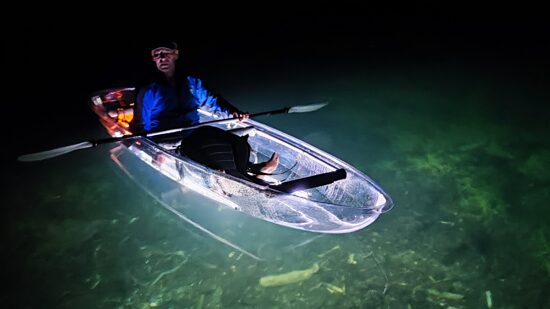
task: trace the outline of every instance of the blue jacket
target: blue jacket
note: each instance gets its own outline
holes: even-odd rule
[[[227,117],[234,112],[240,111],[221,97],[215,94],[205,87],[200,79],[193,76],[186,76],[185,78],[179,79],[175,87],[162,80],[155,81],[139,91],[136,100],[135,114],[132,123],[132,132],[142,132],[159,131],[193,125],[199,122],[198,108],[202,108],[219,115]]]

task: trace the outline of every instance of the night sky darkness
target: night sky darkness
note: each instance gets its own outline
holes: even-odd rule
[[[108,136],[89,137],[90,128],[99,128],[97,118],[86,103],[91,92],[107,88],[132,85],[144,78],[152,67],[148,54],[149,42],[162,37],[174,38],[180,43],[186,67],[207,80],[228,67],[236,74],[235,78],[249,79],[262,78],[253,74],[276,75],[278,71],[300,68],[307,69],[330,68],[345,75],[346,70],[353,67],[382,68],[404,64],[420,66],[440,61],[464,63],[504,77],[517,78],[541,90],[548,87],[549,26],[545,18],[534,10],[526,14],[522,12],[503,14],[489,11],[469,15],[458,12],[443,14],[398,14],[391,12],[370,11],[367,16],[312,16],[227,18],[209,17],[207,23],[201,18],[183,18],[177,21],[139,22],[119,22],[107,15],[100,18],[106,21],[87,24],[88,18],[33,20],[5,26],[3,67],[5,94],[3,100],[4,114],[2,129],[10,147],[5,147],[3,165],[10,169],[18,155],[62,146],[94,138],[103,138]],[[548,102],[540,102],[535,106],[521,106],[527,123],[544,123],[548,117]],[[513,110],[518,106],[503,106],[503,110]]]
[[[480,13],[476,15],[414,14],[407,15],[375,11],[366,16],[312,16],[229,18],[209,18],[209,25],[196,19],[157,23],[153,26],[142,23],[99,23],[84,26],[85,18],[79,21],[60,21],[54,18],[48,21],[6,26],[3,62],[6,90],[2,105],[6,110],[2,125],[3,132],[10,132],[8,139],[11,146],[6,153],[12,160],[19,154],[52,148],[51,141],[97,126],[97,119],[85,103],[90,93],[100,89],[131,85],[143,79],[152,67],[148,55],[148,43],[160,36],[174,38],[180,44],[186,66],[205,78],[223,70],[225,66],[235,69],[235,64],[244,65],[236,78],[256,78],[247,72],[266,72],[271,75],[286,68],[301,67],[305,69],[331,66],[342,71],[354,66],[381,67],[405,63],[421,66],[425,63],[453,60],[479,66],[505,76],[522,76],[525,82],[543,86],[548,80],[549,27],[542,17],[527,14],[509,15]],[[540,121],[540,109],[548,105],[541,102],[541,106],[531,106],[533,121]]]

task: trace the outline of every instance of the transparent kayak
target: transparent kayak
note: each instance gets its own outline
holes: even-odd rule
[[[393,205],[391,198],[370,178],[349,164],[319,149],[285,133],[254,120],[250,119],[243,123],[233,122],[213,125],[240,135],[247,134],[251,150],[250,161],[254,163],[265,162],[275,152],[279,154],[280,162],[274,174],[266,177],[270,185],[259,184],[212,169],[177,153],[175,149],[179,139],[136,136],[120,141],[124,151],[132,153],[151,169],[157,171],[177,184],[184,190],[190,190],[240,212],[280,225],[301,230],[322,233],[349,233],[363,228],[374,222],[379,215],[389,210]],[[132,120],[134,103],[134,88],[118,88],[99,91],[92,96],[90,104],[111,136],[118,137],[131,134],[128,123]],[[201,122],[216,120],[220,117],[204,110],[199,110]]]

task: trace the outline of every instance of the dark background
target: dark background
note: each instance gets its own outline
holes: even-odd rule
[[[343,70],[356,66],[377,67],[404,65],[420,65],[442,61],[454,61],[482,67],[495,73],[517,78],[541,88],[548,87],[549,26],[544,17],[534,8],[531,12],[490,13],[464,14],[451,10],[444,14],[413,11],[407,14],[398,14],[387,11],[375,11],[362,16],[302,15],[269,17],[225,18],[197,15],[170,21],[142,22],[120,19],[114,13],[88,18],[32,20],[4,26],[5,31],[3,61],[5,84],[3,132],[8,132],[9,149],[7,153],[13,159],[19,154],[61,146],[50,141],[71,135],[73,142],[88,140],[89,136],[78,136],[85,128],[98,127],[97,119],[86,104],[89,94],[100,89],[131,85],[144,78],[152,67],[149,56],[148,43],[161,37],[172,37],[179,43],[188,68],[202,76],[215,74],[227,66],[239,72],[239,78],[262,78],[248,75],[253,73],[270,74],[293,67],[308,69],[327,66]]]
[[[444,14],[413,11],[406,14],[386,11],[372,11],[362,16],[304,15],[268,17],[263,16],[220,18],[200,10],[193,19],[186,16],[172,21],[141,19],[120,14],[116,9],[106,9],[102,15],[91,16],[75,15],[69,20],[46,14],[40,20],[30,17],[3,24],[3,67],[2,132],[9,145],[3,148],[2,196],[8,198],[4,205],[4,236],[8,238],[5,256],[23,260],[14,265],[25,265],[27,250],[10,257],[13,248],[18,248],[20,236],[30,253],[33,240],[17,234],[19,220],[28,225],[35,218],[32,200],[24,207],[11,201],[28,181],[22,171],[32,171],[41,185],[56,178],[50,173],[39,173],[40,167],[49,171],[49,164],[16,162],[17,155],[68,145],[95,138],[108,137],[87,104],[91,92],[107,88],[131,85],[144,78],[152,67],[148,43],[162,37],[172,37],[181,45],[182,59],[188,67],[210,81],[222,73],[232,84],[236,80],[263,79],[269,76],[284,76],[299,69],[307,72],[338,72],[340,77],[357,68],[392,72],[391,68],[416,67],[434,68],[441,64],[454,63],[456,67],[474,68],[501,80],[505,86],[521,83],[521,88],[546,93],[549,88],[549,26],[543,10],[531,6],[529,12],[511,10],[505,15],[496,7],[480,13],[477,6],[468,14],[449,8]],[[549,101],[510,100],[490,110],[516,112],[533,126],[546,126],[549,116]],[[10,279],[30,274],[18,268],[9,268]],[[161,17],[160,4],[151,5],[151,15]],[[36,209],[37,218],[42,212],[57,211]],[[63,176],[73,171],[59,171]],[[28,191],[35,189],[30,182]],[[29,286],[42,286],[40,282]]]

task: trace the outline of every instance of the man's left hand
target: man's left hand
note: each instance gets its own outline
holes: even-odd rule
[[[235,118],[238,118],[239,122],[242,122],[248,119],[250,115],[248,112],[240,113],[242,112],[235,112],[231,115]]]

